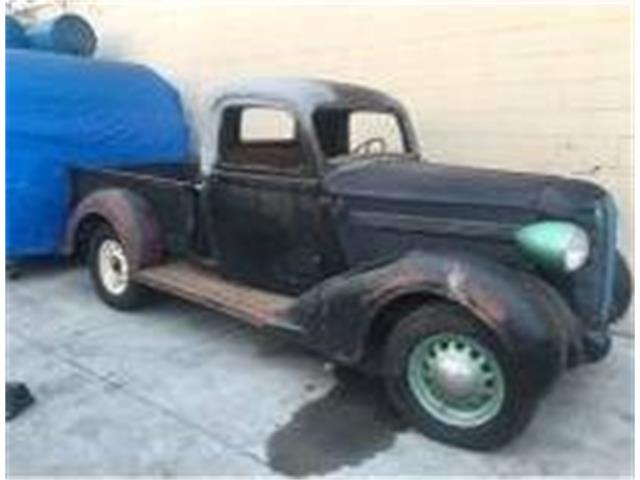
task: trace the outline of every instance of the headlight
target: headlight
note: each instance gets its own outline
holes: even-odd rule
[[[535,263],[545,268],[570,272],[574,271],[582,267],[588,259],[590,247],[588,236],[584,230],[573,223],[560,221],[544,221],[525,226],[516,232],[516,242],[525,256]]]
[[[566,271],[575,271],[584,265],[588,259],[590,248],[589,239],[585,231],[578,227],[576,227],[570,240],[564,256],[564,267]]]

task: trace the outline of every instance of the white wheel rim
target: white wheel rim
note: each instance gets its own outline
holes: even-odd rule
[[[111,239],[105,239],[99,247],[98,256],[98,265],[101,281],[105,289],[111,294],[116,295],[120,295],[126,290],[129,279],[129,269],[127,259],[123,248],[121,244],[115,240]]]

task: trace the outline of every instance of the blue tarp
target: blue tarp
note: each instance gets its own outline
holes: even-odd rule
[[[29,44],[29,41],[25,30],[21,23],[14,17],[9,15],[5,15],[5,42],[6,48],[28,48]]]
[[[178,95],[168,84],[148,68],[137,65],[93,60],[26,50],[6,49],[6,252],[9,259],[38,255],[52,255],[60,251],[69,210],[70,193],[69,166],[84,166],[133,165],[137,164],[187,161],[188,133]]]

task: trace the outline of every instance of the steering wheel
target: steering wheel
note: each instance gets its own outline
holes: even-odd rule
[[[365,155],[370,154],[375,152],[372,148],[375,144],[379,145],[379,154],[387,151],[387,145],[385,139],[382,137],[372,137],[364,141],[359,144],[352,149],[351,153],[357,155]]]

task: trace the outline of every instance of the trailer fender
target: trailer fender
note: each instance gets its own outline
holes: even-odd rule
[[[371,330],[385,309],[404,298],[416,299],[422,297],[424,302],[436,299],[454,302],[466,307],[478,319],[498,335],[507,348],[516,353],[523,374],[528,376],[537,387],[546,388],[562,369],[577,360],[568,358],[579,354],[578,321],[557,291],[535,277],[509,268],[488,259],[464,252],[433,252],[413,251],[394,261],[381,265],[353,270],[329,279],[303,295],[295,307],[294,317],[307,339],[307,343],[340,362],[354,364],[362,359]]]
[[[134,270],[159,262],[164,254],[164,244],[161,227],[149,202],[139,195],[124,189],[113,188],[96,191],[83,199],[74,210],[69,220],[66,232],[64,247],[64,253],[70,256],[76,254],[79,246],[79,235],[87,225],[87,222],[104,221],[112,227],[122,242]]]

